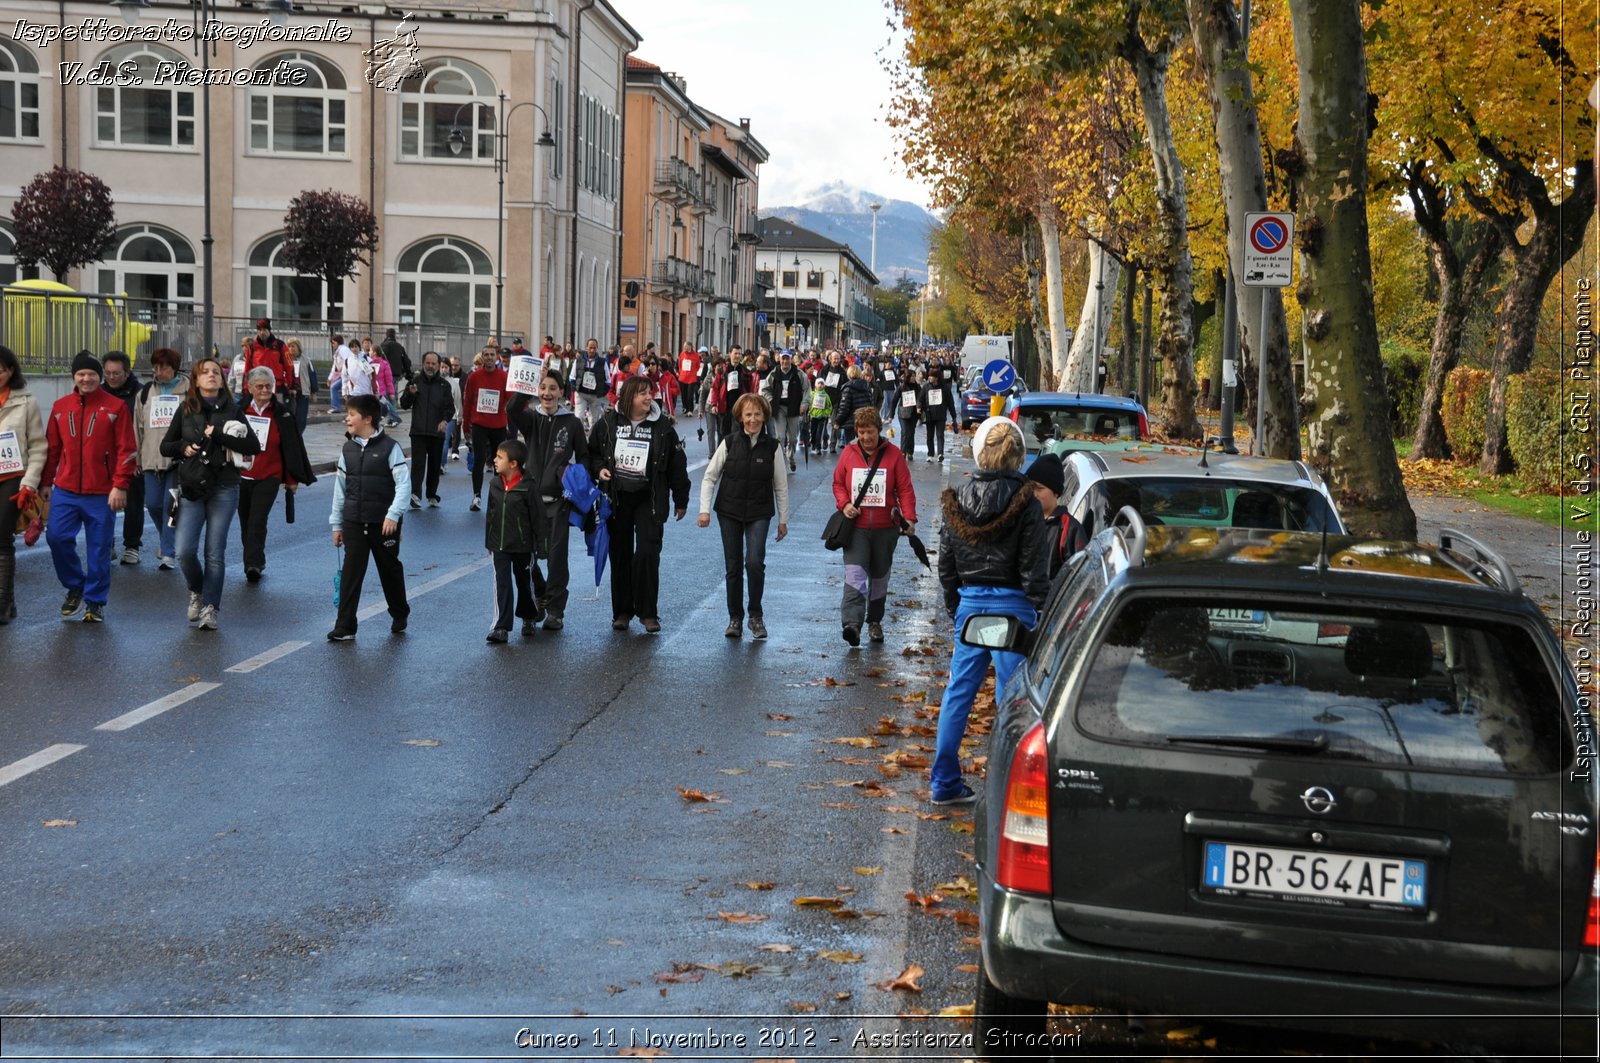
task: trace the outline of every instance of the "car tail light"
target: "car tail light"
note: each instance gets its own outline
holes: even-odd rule
[[[1006,794],[995,880],[1004,888],[1049,896],[1051,885],[1048,814],[1048,751],[1043,723],[1034,725],[1023,737],[1013,757],[1006,783]]]
[[[1349,636],[1351,632],[1351,625],[1339,623],[1318,623],[1317,635],[1318,639]]]
[[[1138,415],[1138,426],[1140,439],[1147,439],[1149,436],[1149,430],[1148,419],[1146,413],[1141,411]]]
[[[1597,855],[1597,865],[1595,878],[1592,887],[1584,938],[1584,945],[1593,948],[1600,948],[1600,855]]]
[[[1020,424],[1019,413],[1020,415],[1020,407],[1013,407],[1009,415],[1009,419],[1014,423]]]

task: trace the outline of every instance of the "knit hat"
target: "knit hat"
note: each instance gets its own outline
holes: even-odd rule
[[[1063,493],[1065,481],[1063,465],[1059,456],[1053,453],[1041,455],[1033,462],[1026,475],[1027,480],[1041,484],[1059,497]]]
[[[102,363],[89,350],[82,350],[74,358],[71,364],[71,370],[73,374],[81,370],[92,370],[103,380],[104,372]]]
[[[264,317],[256,320],[255,325],[256,329],[266,329],[270,331],[271,326],[270,319]]]

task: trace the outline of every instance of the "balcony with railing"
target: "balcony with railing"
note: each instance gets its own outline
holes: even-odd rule
[[[713,294],[713,279],[710,272],[686,260],[670,256],[653,262],[652,283],[659,290],[663,290],[678,297]]]
[[[699,213],[711,209],[713,201],[708,189],[708,183],[702,174],[686,161],[674,156],[666,160],[658,160],[655,166],[653,190],[654,194],[678,207]]]

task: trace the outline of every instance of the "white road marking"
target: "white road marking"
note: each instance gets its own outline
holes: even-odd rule
[[[407,596],[408,602],[414,601],[425,594],[487,567],[492,564],[492,558],[486,557],[447,573],[414,588],[408,589]],[[379,601],[360,610],[357,615],[358,620],[365,621],[381,613],[387,612],[387,603],[382,600],[380,590]]]
[[[242,674],[249,673],[276,661],[308,645],[307,641],[289,641],[225,669],[226,673]]]
[[[95,727],[96,731],[123,731],[220,687],[220,682],[197,682]]]
[[[27,757],[0,768],[0,786],[3,786],[86,748],[86,745],[68,744],[55,744]]]

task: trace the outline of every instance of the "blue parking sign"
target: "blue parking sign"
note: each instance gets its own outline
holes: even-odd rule
[[[1014,367],[1006,359],[996,359],[986,364],[982,373],[984,385],[992,392],[1001,393],[1009,391],[1016,382],[1016,373]]]

